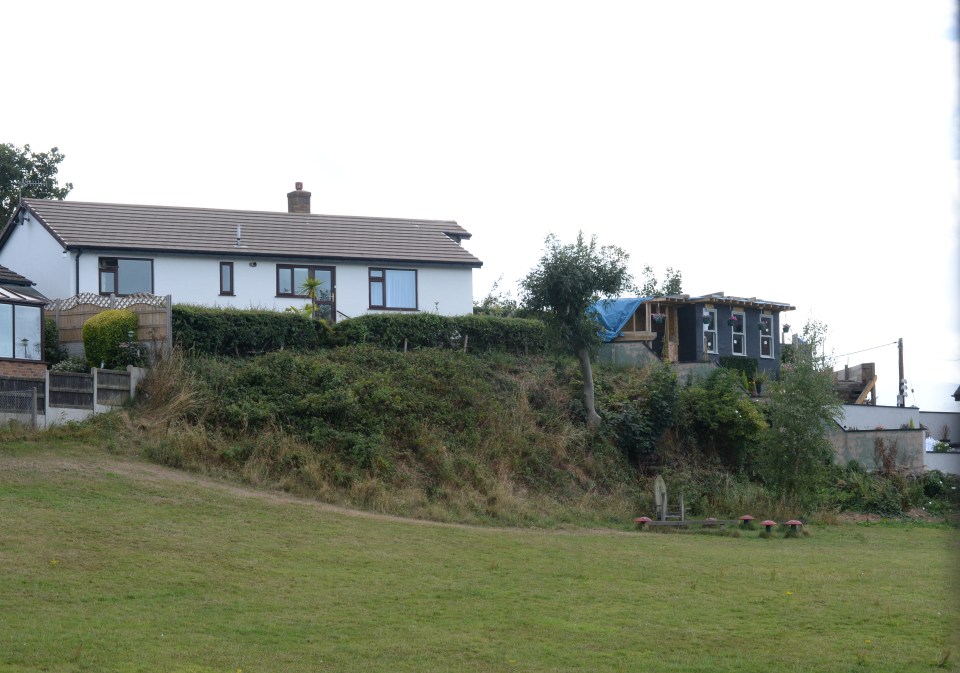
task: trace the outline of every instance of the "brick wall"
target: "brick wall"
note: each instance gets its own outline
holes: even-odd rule
[[[46,369],[46,365],[41,362],[37,362],[6,360],[0,360],[0,376],[10,377],[40,379],[44,378]]]

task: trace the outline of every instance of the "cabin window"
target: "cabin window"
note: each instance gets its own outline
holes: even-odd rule
[[[229,296],[234,295],[234,264],[231,262],[220,262],[220,295],[225,295]]]
[[[760,338],[760,355],[764,358],[774,358],[773,316],[767,315],[761,315],[759,324]]]
[[[417,270],[388,269],[384,268],[369,268],[369,297],[371,309],[417,310]]]
[[[115,258],[100,257],[99,262],[99,291],[103,296],[112,294],[120,296],[141,293],[153,293],[153,259]]]
[[[704,352],[713,354],[717,353],[717,337],[716,326],[717,314],[715,309],[710,308],[704,309],[703,316],[704,338]]]
[[[746,355],[745,336],[744,326],[745,322],[745,313],[733,311],[731,315],[732,351],[732,355]]]

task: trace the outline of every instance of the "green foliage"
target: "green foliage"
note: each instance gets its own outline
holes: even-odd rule
[[[502,275],[493,285],[487,295],[479,302],[474,301],[474,314],[479,315],[483,315],[505,317],[515,317],[521,311],[517,300],[513,298],[509,292],[503,292],[499,290],[499,285],[502,279]]]
[[[107,368],[122,368],[129,364],[127,354],[121,345],[129,341],[129,331],[137,331],[138,319],[135,313],[126,309],[115,309],[101,312],[83,324],[82,334],[87,362],[95,368],[102,365]]]
[[[724,356],[719,358],[719,366],[741,373],[749,381],[755,381],[757,376],[758,368],[757,360],[749,357],[735,356]]]
[[[17,206],[20,196],[26,197],[52,199],[64,199],[73,187],[72,183],[67,183],[61,188],[57,183],[58,168],[64,157],[55,146],[48,152],[32,152],[29,144],[20,148],[10,143],[2,143],[0,147],[0,226],[9,220]],[[25,183],[40,183],[30,185]]]
[[[370,344],[401,351],[406,343],[407,349],[434,348],[462,348],[466,342],[468,352],[484,352],[499,351],[530,354],[542,353],[546,347],[545,327],[542,321],[526,319],[475,315],[447,317],[429,313],[395,314],[371,314],[342,321],[333,328],[336,343],[344,345]]]
[[[803,502],[814,502],[827,474],[827,469],[832,464],[833,450],[826,436],[827,429],[839,415],[842,405],[833,388],[833,378],[824,358],[811,348],[801,348],[792,353],[792,361],[783,364],[779,381],[770,384],[766,408],[769,424],[761,447],[757,454],[757,472],[762,480],[784,496]]]
[[[60,346],[59,335],[59,331],[55,320],[49,317],[44,319],[43,329],[44,331],[44,359],[49,367],[55,365],[68,357],[67,351]]]
[[[826,488],[823,497],[840,511],[871,513],[894,517],[902,515],[912,508],[922,509],[933,515],[942,515],[960,508],[960,476],[944,474],[933,469],[918,476],[911,476],[895,472],[888,474],[870,473],[854,461],[845,466],[832,467],[830,487]]]
[[[708,458],[718,460],[727,470],[742,471],[748,467],[751,455],[756,451],[766,425],[763,416],[744,389],[741,373],[721,367],[714,370],[702,381],[683,388],[681,397],[682,411],[682,433],[688,443],[696,447],[698,452]]]
[[[523,304],[528,309],[545,313],[550,327],[555,331],[562,343],[575,349],[599,344],[596,321],[587,312],[600,298],[612,298],[632,288],[632,278],[627,269],[629,254],[615,246],[598,246],[594,235],[587,243],[581,231],[575,243],[563,245],[552,233],[546,238],[544,254],[538,264],[521,282]]]
[[[248,355],[290,348],[305,350],[321,348],[329,345],[331,338],[330,328],[325,321],[310,320],[300,314],[260,310],[245,310],[229,308],[208,308],[190,305],[178,304],[173,306],[172,321],[175,339],[184,349],[198,354],[219,355]]]
[[[642,274],[644,278],[644,282],[639,292],[640,296],[647,297],[677,295],[682,294],[682,274],[680,270],[675,270],[671,267],[667,267],[662,281],[658,282],[653,269],[650,265],[645,265]]]
[[[664,363],[653,367],[639,389],[611,414],[612,418],[616,444],[627,456],[632,464],[640,468],[662,463],[661,447],[664,434],[677,420],[680,395],[680,389],[675,372],[669,364]]]
[[[90,367],[85,359],[74,356],[67,356],[49,367],[52,371],[69,372],[74,372],[78,373],[89,372]]]

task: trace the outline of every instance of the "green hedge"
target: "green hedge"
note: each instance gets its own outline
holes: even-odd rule
[[[370,344],[397,350],[417,348],[463,348],[465,338],[469,352],[500,351],[533,354],[545,352],[546,334],[544,324],[537,320],[469,315],[450,317],[429,313],[373,314],[345,320],[331,328],[324,322],[311,320],[290,312],[212,308],[178,304],[173,307],[172,320],[175,341],[182,347],[197,354],[237,356],[256,354],[284,349],[313,350],[340,345]]]
[[[345,320],[334,327],[335,342],[342,345],[372,344],[391,349],[414,348],[462,348],[466,342],[468,351],[503,351],[517,353],[542,353],[546,346],[545,324],[537,320],[468,315],[451,317],[428,313],[412,314],[372,314]]]
[[[138,324],[138,316],[128,309],[115,309],[101,312],[85,322],[82,329],[82,335],[87,362],[94,367],[103,366],[110,368],[126,367],[129,356],[119,345],[130,341],[129,332],[136,332]]]
[[[191,305],[177,304],[172,308],[172,323],[175,341],[184,349],[199,354],[238,356],[256,354],[284,349],[311,350],[330,346],[330,329],[326,322],[311,320],[297,313],[225,308],[208,308]]]

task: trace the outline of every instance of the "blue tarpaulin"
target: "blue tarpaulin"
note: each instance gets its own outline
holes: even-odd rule
[[[600,325],[600,334],[603,342],[609,342],[621,335],[621,330],[637,309],[648,298],[619,298],[610,300],[600,300],[594,305],[593,310],[596,318]]]

